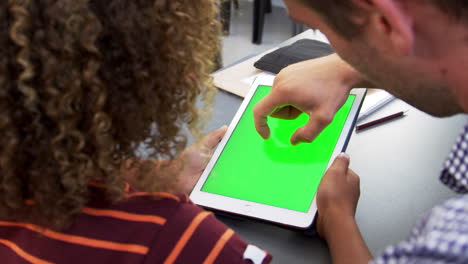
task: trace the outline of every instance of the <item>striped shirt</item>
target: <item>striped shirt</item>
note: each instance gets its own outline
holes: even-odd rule
[[[95,199],[82,209],[82,213],[70,227],[60,232],[44,229],[38,226],[26,223],[0,221],[0,264],[10,264],[36,263],[40,264],[59,263],[215,263],[253,263],[242,256],[249,245],[230,229],[216,219],[212,213],[203,210],[192,203],[186,195],[175,195],[167,193],[142,193],[135,192],[127,194],[125,199],[113,205],[104,204],[101,199]],[[271,256],[266,252],[266,257],[262,263],[267,263],[271,262]]]

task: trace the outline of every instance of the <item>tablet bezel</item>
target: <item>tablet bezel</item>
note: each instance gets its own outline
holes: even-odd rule
[[[201,191],[204,184],[236,127],[258,87],[262,85],[273,86],[274,76],[258,76],[252,85],[248,93],[232,121],[223,139],[219,144],[206,168],[189,196],[194,203],[207,208],[226,212],[250,217],[302,229],[308,228],[312,224],[317,211],[316,200],[316,194],[314,197],[311,205],[307,213],[282,208],[239,199]],[[331,157],[327,165],[327,170],[337,155],[345,150],[349,139],[354,128],[355,123],[367,89],[354,89],[349,93],[356,96],[344,126]],[[254,129],[253,123],[251,128]]]

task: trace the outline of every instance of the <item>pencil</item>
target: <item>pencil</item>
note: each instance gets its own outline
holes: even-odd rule
[[[360,131],[377,125],[393,120],[397,118],[403,117],[406,111],[402,111],[397,113],[378,119],[361,125],[356,126],[356,131]]]

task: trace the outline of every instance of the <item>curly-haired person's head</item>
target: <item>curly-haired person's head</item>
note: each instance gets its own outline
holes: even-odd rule
[[[124,185],[119,175],[119,170],[124,161],[133,159],[137,148],[143,143],[153,158],[169,159],[186,146],[186,139],[181,130],[187,125],[194,131],[199,130],[201,110],[194,106],[201,93],[208,108],[213,89],[209,75],[213,67],[213,58],[218,48],[218,25],[216,21],[216,7],[213,0],[16,0],[0,1],[0,129],[2,136],[0,140],[0,218],[32,222],[53,227],[61,227],[71,222],[91,196],[88,183],[94,179],[103,182],[109,201],[116,201],[124,195]],[[172,183],[155,180],[156,169],[143,165],[137,178],[147,181],[150,190],[167,188]]]

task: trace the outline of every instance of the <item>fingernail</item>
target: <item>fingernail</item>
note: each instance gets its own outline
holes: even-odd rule
[[[295,140],[291,140],[291,143],[293,146],[298,144],[299,142],[297,139]]]
[[[269,129],[265,131],[264,131],[261,133],[260,134],[261,137],[265,140],[269,139],[270,135],[270,131]]]
[[[346,160],[350,160],[350,157],[347,153],[343,152],[339,154],[338,157],[348,159]]]
[[[302,138],[299,138],[292,142],[292,145],[297,145],[301,143],[310,143],[311,141],[310,139],[310,141],[306,139]]]
[[[219,128],[220,129],[227,129],[228,128],[227,125],[224,125]]]

